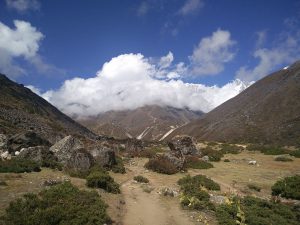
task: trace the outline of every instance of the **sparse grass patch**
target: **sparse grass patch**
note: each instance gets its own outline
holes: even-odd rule
[[[133,179],[138,182],[141,183],[149,183],[149,180],[147,178],[140,175],[136,176],[133,178]]]
[[[217,219],[220,225],[234,225],[238,224],[257,225],[275,224],[286,225],[294,225],[299,224],[299,219],[300,213],[291,207],[278,203],[273,203],[268,201],[253,197],[248,196],[243,199],[234,198],[230,204],[223,204],[217,207],[216,213]]]
[[[243,149],[244,148],[239,146],[227,144],[223,144],[220,146],[221,150],[220,148],[221,153],[226,154],[236,154],[240,153]]]
[[[259,192],[261,191],[261,188],[258,186],[254,184],[248,184],[247,187],[252,190]]]
[[[290,162],[294,160],[286,156],[278,156],[277,158],[276,156],[274,160],[276,161],[285,162]]]
[[[144,149],[139,155],[139,157],[150,158],[154,158],[156,155],[156,151],[152,149]]]
[[[272,187],[272,195],[277,196],[279,195],[283,197],[288,198],[300,200],[300,175],[294,175],[296,176],[287,177],[283,179],[276,182]]]
[[[10,160],[0,161],[0,173],[10,173],[8,172],[15,173],[34,172],[39,172],[41,171],[40,166],[38,163],[30,160],[20,159],[18,159],[14,158]]]
[[[288,154],[289,152],[289,151],[278,146],[265,145],[259,144],[251,144],[247,146],[247,150],[252,151],[259,151],[266,155],[279,155]]]
[[[197,169],[206,169],[213,168],[213,165],[210,163],[200,159],[198,157],[192,156],[188,156],[190,157],[186,157],[186,161],[185,166],[186,168]]]
[[[38,194],[27,194],[23,197],[11,202],[4,216],[0,220],[0,224],[13,225],[23,224],[26,225],[33,225],[42,224],[46,225],[65,224],[71,224],[75,225],[86,224],[94,224],[96,225],[109,224],[113,223],[106,213],[107,206],[95,191],[92,192],[80,190],[69,182],[65,182],[51,187],[51,188],[43,191]]]
[[[149,160],[145,165],[146,168],[154,171],[160,173],[167,174],[169,175],[174,174],[178,172],[178,169],[168,160],[164,157],[163,156],[159,156],[159,157],[151,159],[149,159]]]

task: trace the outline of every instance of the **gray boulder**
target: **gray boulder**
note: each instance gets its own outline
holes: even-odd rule
[[[72,153],[77,150],[83,148],[83,145],[80,140],[77,139],[72,136],[66,136],[66,137],[62,139],[52,146],[50,147],[50,151],[54,153],[54,154],[58,159],[58,161],[62,163],[66,163],[71,157]]]
[[[7,150],[8,144],[7,146],[8,142],[8,139],[6,135],[2,134],[0,134],[0,152],[4,152]]]
[[[172,152],[179,157],[182,157],[188,155],[197,155],[198,153],[198,151],[195,144],[193,140],[190,136],[177,136],[173,138],[168,144],[169,147]]]
[[[76,150],[72,152],[70,157],[67,161],[66,166],[68,170],[70,170],[78,172],[88,171],[94,164],[94,160],[92,155],[86,150],[82,148],[80,149],[76,149]]]
[[[15,135],[10,138],[9,139],[7,143],[9,150],[10,153],[14,153],[15,151],[19,151],[23,148],[26,148],[36,146],[50,146],[50,143],[46,140],[39,136],[35,133],[31,131],[27,131],[29,132],[25,132],[19,133]]]
[[[125,151],[128,152],[136,152],[138,153],[144,150],[144,146],[142,141],[134,138],[130,138],[129,140],[128,138],[125,144]]]
[[[23,148],[16,157],[22,159],[28,159],[42,164],[43,162],[50,161],[57,161],[57,158],[55,157],[53,152],[49,151],[49,147],[45,146],[37,146],[33,147]]]
[[[162,156],[175,166],[178,170],[182,170],[184,166],[184,162],[185,162],[184,158],[180,157],[177,157],[176,155],[168,153],[167,153]]]
[[[101,146],[97,146],[93,148],[89,150],[89,151],[94,158],[97,164],[98,164],[103,167],[112,167],[112,166],[117,164],[115,154],[115,152],[111,149],[107,147]]]

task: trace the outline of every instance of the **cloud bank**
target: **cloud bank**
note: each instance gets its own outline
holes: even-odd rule
[[[18,11],[19,12],[23,13],[29,10],[39,10],[40,8],[40,3],[36,0],[6,0],[7,7]]]
[[[173,67],[169,64],[173,59],[173,54],[169,53],[161,58],[157,64],[151,63],[150,59],[145,57],[141,54],[124,54],[116,57],[105,63],[97,73],[95,77],[85,79],[77,77],[70,80],[66,80],[58,90],[50,90],[43,94],[39,93],[44,98],[56,106],[68,115],[84,117],[94,115],[111,110],[119,110],[134,109],[142,106],[154,104],[164,106],[170,106],[180,108],[188,108],[192,110],[199,110],[207,112],[227,100],[233,97],[246,88],[245,84],[238,80],[233,81],[227,84],[222,87],[214,86],[209,87],[201,84],[195,84],[185,83],[181,80],[169,79],[159,79],[157,74],[161,74],[162,68],[170,68],[164,73],[173,73],[177,66]],[[40,90],[34,90],[38,93]]]

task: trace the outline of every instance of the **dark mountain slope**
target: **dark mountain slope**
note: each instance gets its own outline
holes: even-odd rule
[[[11,134],[27,130],[31,130],[45,138],[51,142],[53,142],[67,134],[70,134],[82,136],[90,138],[94,138],[96,135],[64,114],[45,100],[37,95],[27,88],[10,80],[4,75],[0,74],[0,132],[5,132]]]
[[[187,134],[195,137],[200,140],[236,142],[257,142],[281,144],[286,144],[291,145],[300,144],[300,63],[298,62],[287,69],[283,69],[268,76],[260,80],[235,97],[229,100],[205,115],[202,118],[192,122],[174,131],[168,138],[178,134]]]

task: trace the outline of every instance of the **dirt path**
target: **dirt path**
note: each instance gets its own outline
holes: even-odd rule
[[[125,213],[123,221],[123,225],[187,225],[194,224],[190,219],[188,213],[180,208],[178,198],[167,197],[159,195],[159,191],[162,187],[160,181],[156,179],[156,175],[145,170],[143,166],[145,162],[142,160],[137,160],[134,165],[129,165],[128,170],[129,179],[122,184],[121,187],[122,193],[126,202],[125,207]],[[150,180],[149,186],[153,188],[153,190],[150,194],[144,191],[142,185],[133,181],[132,178],[136,175],[142,175],[146,177]]]

